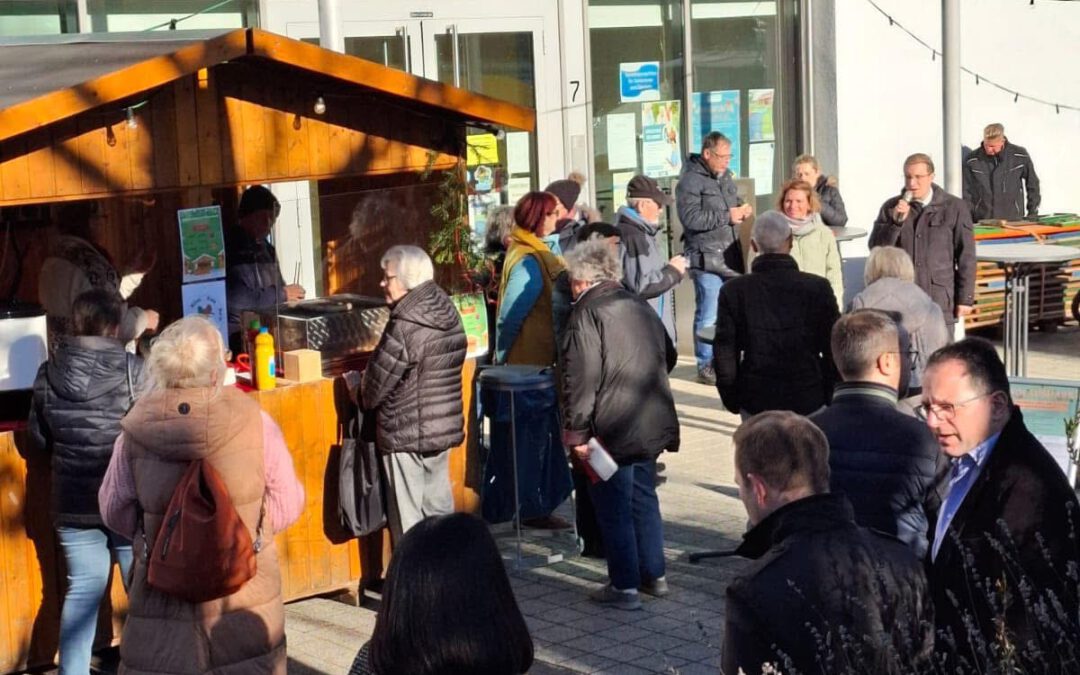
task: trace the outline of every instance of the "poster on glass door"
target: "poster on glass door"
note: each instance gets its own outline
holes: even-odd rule
[[[682,154],[680,133],[681,125],[681,105],[679,101],[659,101],[642,104],[642,170],[644,174],[654,178],[673,177],[679,174],[682,164]]]
[[[741,175],[741,167],[740,94],[739,90],[716,90],[707,92],[694,92],[691,97],[690,126],[691,130],[690,152],[699,152],[705,135],[715,131],[720,132],[731,141],[731,151],[732,155],[729,168],[735,176]]]
[[[632,62],[619,64],[620,78],[620,102],[625,103],[631,102],[658,101],[660,97],[660,70],[658,60],[649,62]]]

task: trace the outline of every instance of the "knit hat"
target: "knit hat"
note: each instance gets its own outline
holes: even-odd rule
[[[573,209],[576,204],[581,192],[582,186],[584,182],[584,176],[577,172],[572,172],[567,179],[556,180],[543,189],[544,191],[553,194],[567,210]]]
[[[262,185],[253,185],[245,190],[241,197],[238,208],[238,217],[243,218],[255,212],[263,210],[270,210],[276,215],[280,208],[280,204],[278,200],[268,188]]]

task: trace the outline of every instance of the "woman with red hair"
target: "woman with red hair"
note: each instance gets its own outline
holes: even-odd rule
[[[557,198],[550,193],[533,190],[519,200],[514,210],[515,225],[509,237],[510,241],[502,272],[496,329],[496,344],[495,363],[549,366],[555,363],[556,354],[554,293],[557,279],[566,269],[557,249],[557,238],[553,237],[557,221]],[[545,239],[549,237],[554,241],[549,244]]]
[[[549,192],[533,191],[522,197],[514,208],[514,223],[502,273],[497,313],[495,363],[549,367],[556,363],[558,334],[569,312],[569,286],[559,248],[556,227],[558,217],[557,198]],[[562,446],[555,389],[516,394],[518,475],[528,481],[530,477],[536,484],[522,486],[518,516],[526,526],[550,529],[567,528],[571,525],[551,512],[569,496],[572,487],[565,451]],[[482,500],[484,517],[493,523],[513,518],[513,492],[504,488],[514,484],[514,474],[509,462],[488,461],[488,474],[495,479],[484,484],[504,486],[501,491],[487,492]],[[483,405],[492,418],[491,439],[493,457],[506,458],[511,455],[509,401],[505,394],[486,399]]]

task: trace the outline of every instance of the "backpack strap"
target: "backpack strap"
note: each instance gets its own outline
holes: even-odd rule
[[[129,398],[129,410],[134,405],[135,399],[135,393],[133,381],[133,372],[134,355],[125,351],[126,361],[126,376]]]
[[[263,547],[263,526],[266,509],[266,502],[265,491],[260,506],[260,512],[256,528],[256,536],[252,546],[255,553],[259,553]]]

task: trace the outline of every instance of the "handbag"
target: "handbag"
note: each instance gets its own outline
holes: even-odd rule
[[[702,269],[707,272],[727,277],[733,276],[745,273],[745,265],[738,235],[734,227],[729,225],[725,227],[732,227],[733,241],[722,249],[719,243],[706,242],[699,245],[702,258]]]
[[[385,488],[378,454],[374,440],[375,413],[354,409],[355,413],[345,426],[345,434],[342,440],[340,457],[338,513],[341,525],[347,533],[355,537],[366,536],[386,526]]]

